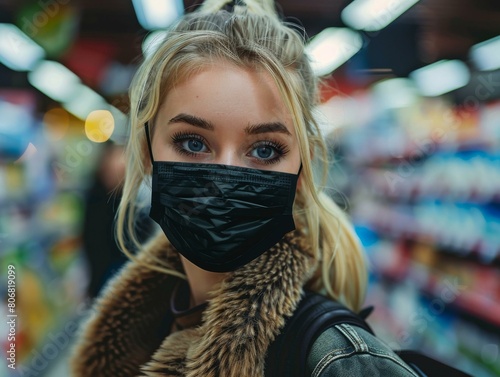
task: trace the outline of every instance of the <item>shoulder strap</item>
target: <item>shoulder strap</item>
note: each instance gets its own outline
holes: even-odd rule
[[[399,350],[394,352],[406,363],[422,376],[442,376],[465,377],[472,377],[471,375],[441,362],[420,352],[411,350]]]
[[[310,292],[306,292],[293,315],[287,322],[282,331],[269,348],[266,362],[265,377],[281,376],[294,377],[306,377],[307,363],[307,357],[314,342],[325,330],[338,324],[344,323],[359,327],[374,335],[373,331],[364,319],[371,309],[359,314],[354,313],[343,305],[324,296]],[[402,350],[395,352],[420,376],[424,377],[441,376],[472,377],[472,376],[417,351]]]
[[[345,323],[360,327],[373,334],[372,330],[364,320],[353,312],[348,309],[343,305],[317,293],[306,292],[293,315],[287,322],[281,333],[270,346],[267,357],[266,376],[287,376],[289,377],[298,376],[302,377],[306,375],[307,356],[314,341],[327,329],[337,324]]]

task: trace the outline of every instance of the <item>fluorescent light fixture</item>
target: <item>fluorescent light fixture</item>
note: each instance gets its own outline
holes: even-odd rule
[[[310,58],[312,69],[317,76],[322,76],[330,73],[348,60],[360,50],[362,46],[362,38],[358,33],[346,28],[332,28],[325,29],[313,38],[306,48],[306,52]]]
[[[372,90],[375,97],[379,105],[385,109],[394,109],[407,107],[413,104],[418,98],[418,92],[412,80],[405,78],[393,78],[380,81],[373,85]]]
[[[88,87],[82,84],[80,84],[76,90],[74,96],[70,99],[63,103],[63,107],[69,112],[75,116],[82,120],[86,120],[87,116],[93,111],[98,110],[107,110],[109,106],[106,102],[104,98]]]
[[[30,84],[53,100],[60,102],[70,101],[80,87],[81,83],[79,77],[63,65],[57,62],[44,60],[39,63],[34,69],[33,71],[28,73],[28,80]]]
[[[115,126],[114,131],[111,136],[111,140],[118,144],[123,145],[125,144],[127,139],[128,133],[128,116],[121,111],[115,107],[111,105],[109,105],[108,109],[111,113],[113,117],[115,122]]]
[[[114,118],[116,123],[125,127],[127,126],[128,119],[127,115],[122,112],[122,111],[111,105],[110,104],[107,110],[110,111]]]
[[[162,41],[163,41],[167,34],[167,33],[168,32],[159,30],[151,33],[145,38],[142,44],[142,50],[143,54],[146,58],[153,54],[158,48]]]
[[[500,36],[496,37],[472,46],[470,53],[471,58],[474,63],[479,70],[495,70],[500,68]]]
[[[38,61],[45,57],[45,52],[42,47],[37,44],[13,24],[0,23],[0,62],[2,63],[12,70],[21,71],[30,71]]]
[[[162,29],[167,27],[175,21],[178,17],[182,15],[184,11],[183,2],[182,0],[132,0],[137,18],[142,27],[148,30]]]
[[[334,96],[327,101],[318,105],[316,109],[316,118],[317,118],[320,131],[325,138],[331,133],[339,128],[349,126],[357,123],[356,118],[359,113],[356,108],[357,103],[355,99],[350,97]]]
[[[387,26],[412,6],[420,0],[355,0],[342,11],[341,16],[344,23],[355,29],[369,31],[377,31]]]
[[[470,77],[470,73],[468,67],[462,62],[458,60],[442,60],[414,71],[410,74],[410,78],[413,79],[421,94],[425,96],[438,96],[462,87],[468,84]]]

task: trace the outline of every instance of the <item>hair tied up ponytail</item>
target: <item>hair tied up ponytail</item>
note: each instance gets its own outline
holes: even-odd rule
[[[200,6],[199,11],[203,13],[215,13],[222,10],[232,13],[244,13],[255,14],[259,16],[272,17],[279,19],[276,9],[274,0],[205,0]]]
[[[247,5],[244,0],[233,0],[231,1],[225,5],[223,9],[233,14],[235,6],[239,6],[246,7]]]

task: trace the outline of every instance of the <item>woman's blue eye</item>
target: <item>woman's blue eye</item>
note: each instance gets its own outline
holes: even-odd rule
[[[253,154],[252,152],[253,157],[256,157],[260,159],[269,159],[273,157],[274,157],[275,152],[274,148],[267,146],[262,146],[254,149]]]
[[[180,132],[172,135],[172,141],[175,148],[179,154],[187,155],[191,157],[195,157],[201,153],[209,153],[210,150],[204,138],[198,135],[188,133]]]
[[[191,139],[184,141],[182,144],[183,148],[191,152],[204,152],[206,148],[206,147],[202,141],[195,139]]]

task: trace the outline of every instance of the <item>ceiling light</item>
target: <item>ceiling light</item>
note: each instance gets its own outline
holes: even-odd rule
[[[137,18],[142,27],[148,30],[162,29],[167,27],[174,22],[177,18],[183,14],[184,9],[182,0],[132,0]]]
[[[357,106],[359,106],[355,98],[343,96],[334,96],[327,101],[317,106],[317,118],[320,131],[324,137],[326,137],[338,128],[345,127],[359,123],[358,120],[359,111],[357,111]]]
[[[0,23],[0,62],[7,66],[9,68],[18,71],[30,71],[38,61],[44,58],[46,52],[37,44],[13,24]]]
[[[341,16],[344,23],[355,29],[369,31],[377,31],[387,26],[412,6],[420,0],[355,0],[342,11]]]
[[[111,105],[109,105],[108,109],[111,113],[113,117],[115,123],[115,127],[113,132],[111,136],[111,140],[118,144],[123,145],[125,144],[127,139],[129,127],[128,126],[128,116],[121,111],[115,107]]]
[[[381,107],[385,109],[394,109],[407,107],[412,105],[418,98],[418,93],[416,88],[414,82],[406,78],[391,78],[378,82],[373,85],[373,93]]]
[[[317,76],[322,76],[330,73],[344,63],[359,51],[362,46],[362,38],[358,33],[346,28],[327,28],[313,38],[306,48],[306,52],[310,58],[312,69]]]
[[[416,70],[410,74],[421,94],[425,96],[438,96],[462,87],[467,85],[470,79],[470,73],[468,67],[462,62],[458,60],[442,60],[417,70]]]
[[[62,104],[66,110],[82,120],[85,120],[89,114],[95,110],[99,110],[108,109],[109,105],[107,103],[104,98],[88,87],[82,84],[81,83],[76,90],[75,94],[72,98]]]
[[[32,72],[28,73],[28,82],[50,98],[56,101],[61,102],[69,101],[80,87],[81,83],[77,75],[61,64],[57,62],[44,60],[37,65]]]
[[[471,58],[476,66],[481,70],[494,70],[500,68],[500,36],[496,37],[488,40],[473,46],[472,47],[470,52]]]

